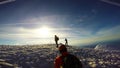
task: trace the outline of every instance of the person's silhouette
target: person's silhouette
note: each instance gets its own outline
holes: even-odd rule
[[[55,41],[57,49],[58,47],[58,42],[59,38],[56,34],[55,37]]]
[[[68,46],[68,41],[65,37],[65,45]]]

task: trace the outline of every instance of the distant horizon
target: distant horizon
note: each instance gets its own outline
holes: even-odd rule
[[[110,41],[99,42],[88,44],[80,44],[72,45],[74,44],[68,44],[71,46],[95,46],[99,44],[109,44],[116,45],[120,45],[120,39],[112,41]],[[57,44],[53,43],[39,43],[37,44],[0,44],[1,45],[11,45],[9,46],[14,45],[12,46],[16,45],[14,46],[19,45],[52,45],[50,44],[55,45]],[[67,42],[69,43],[69,41]],[[64,44],[63,42],[62,44]],[[60,43],[59,42],[59,44],[60,44]]]

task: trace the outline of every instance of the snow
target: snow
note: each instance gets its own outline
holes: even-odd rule
[[[99,49],[108,50],[119,50],[120,48],[120,46],[119,45],[111,44],[100,44],[96,45],[95,49]]]
[[[11,64],[16,68],[54,68],[54,62],[55,56],[56,58],[59,54],[60,55],[58,50],[55,45],[51,44],[47,45],[43,44],[45,45],[31,45],[27,46],[29,45],[19,46],[4,46],[6,45],[0,46],[0,62],[3,62]],[[85,48],[79,49],[81,48],[71,47],[67,47],[69,52],[72,54],[73,54],[79,58],[82,63],[84,67],[84,68],[97,67],[97,68],[106,67],[106,68],[113,67],[119,68],[120,66],[120,51],[112,51],[112,50],[110,51],[100,50]],[[1,67],[1,63],[0,65]]]

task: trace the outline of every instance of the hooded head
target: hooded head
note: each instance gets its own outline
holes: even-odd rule
[[[67,49],[65,45],[64,44],[60,44],[59,49],[60,53],[62,53],[67,52]]]

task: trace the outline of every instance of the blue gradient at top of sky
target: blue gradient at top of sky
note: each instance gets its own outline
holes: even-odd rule
[[[15,0],[13,1],[11,0],[11,2],[5,3],[0,3],[0,44],[30,44],[49,43],[54,43],[54,36],[55,34],[59,36],[60,36],[61,40],[63,40],[59,42],[64,42],[64,38],[68,38],[69,42],[71,45],[90,44],[94,43],[99,42],[114,40],[119,40],[120,38],[120,30],[119,32],[120,26],[120,2],[117,0],[114,2],[111,0]],[[32,38],[30,34],[34,28],[35,29],[42,27],[43,26],[47,26],[52,29],[50,30],[54,33],[49,36],[50,37],[45,38],[34,36]]]

